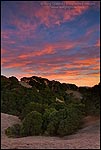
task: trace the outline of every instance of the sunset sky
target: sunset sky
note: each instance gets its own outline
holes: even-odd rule
[[[61,82],[77,84],[75,85],[79,86],[92,86],[99,83],[100,79],[100,9],[100,5],[98,1],[80,1],[67,1],[69,2],[63,1],[59,2],[55,1],[51,2],[47,2],[23,1],[2,1],[1,4],[1,73],[7,77],[12,76],[16,76],[19,80],[21,77],[25,77],[38,76],[47,78],[50,80],[56,80]]]

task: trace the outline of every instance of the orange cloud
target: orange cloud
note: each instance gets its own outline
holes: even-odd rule
[[[99,38],[95,45],[99,47],[100,47],[100,40]]]
[[[23,67],[30,63],[30,61],[24,61],[22,62],[18,62],[14,63],[13,61],[13,63],[11,62],[7,63],[4,64],[4,68],[12,68]],[[6,60],[4,61],[6,62]]]
[[[2,57],[1,65],[5,64],[7,61],[7,59],[3,58]]]
[[[93,65],[91,64],[96,64],[97,63],[98,65],[98,60],[100,59],[97,58],[88,58],[90,59],[81,60],[77,60],[73,62],[79,64],[86,66]]]
[[[100,76],[98,72],[98,74],[96,73],[97,74],[94,73],[88,76],[89,75],[80,75],[80,73],[75,71],[73,72],[69,72],[65,74],[61,74],[63,75],[59,74],[46,75],[42,75],[42,77],[47,78],[50,80],[54,80],[54,79],[61,82],[62,83],[67,83],[76,84],[78,86],[83,86],[81,85],[89,86],[93,86],[98,83],[100,82]]]
[[[34,51],[30,53],[22,54],[17,57],[20,58],[22,59],[34,56],[41,56],[45,54],[53,54],[54,53],[54,49],[53,51],[52,46],[46,46],[46,48],[39,51],[38,49],[38,51]]]
[[[91,87],[100,82],[100,77],[99,73],[95,75],[96,74],[92,74],[88,76],[89,75],[84,75],[82,76],[77,74],[80,74],[76,71],[73,72],[75,73],[72,72],[64,74],[60,75],[62,74],[56,74],[46,75],[48,74],[42,75],[36,74],[34,75],[40,76],[44,78],[48,78],[50,80],[56,80],[62,83],[67,83],[76,84],[78,86],[83,86],[81,85],[87,86],[91,86]],[[30,77],[34,74],[32,73],[21,73],[20,75],[18,74],[15,75],[19,78],[17,79],[19,79],[23,77]]]
[[[87,86],[91,86],[91,87],[95,85],[100,82],[100,73],[93,73],[88,75],[90,76],[86,75],[79,75],[81,74],[77,71],[73,71],[75,72],[70,71],[70,72],[63,74],[59,74],[51,73],[51,75],[47,75],[47,72],[45,75],[35,74],[34,75],[40,76],[44,78],[48,78],[50,80],[56,80],[62,83],[67,83],[76,84],[78,86],[83,86],[81,85]],[[30,73],[21,73],[20,75],[16,73],[17,78],[19,79],[23,77],[29,77],[33,76],[33,73],[30,69]]]
[[[53,44],[47,44],[46,43],[45,48],[42,49],[42,47],[39,51],[39,49],[31,52],[29,53],[30,52],[23,54],[20,55],[17,57],[22,59],[34,56],[40,56],[48,54],[53,54],[59,50],[57,49],[60,49],[65,50],[70,49],[74,47],[79,43],[77,42],[66,41],[62,42],[58,42]],[[26,48],[25,46],[25,48],[27,52],[30,48],[31,47]]]

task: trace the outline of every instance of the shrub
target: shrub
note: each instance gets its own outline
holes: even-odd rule
[[[57,111],[58,110],[66,108],[66,104],[65,103],[55,102],[53,103],[51,103],[50,107],[54,107]]]
[[[100,113],[100,96],[96,93],[89,93],[91,92],[84,94],[84,100],[83,98],[82,103],[86,104],[85,105],[85,111],[86,115],[99,115]]]
[[[62,118],[59,124],[59,127],[57,131],[57,133],[61,136],[62,136],[74,133],[78,128],[79,130],[82,120],[83,116],[83,112],[81,111],[80,110],[80,106],[78,107],[75,105],[70,105],[66,111],[66,115],[64,116],[66,116],[63,120]]]
[[[20,128],[21,128],[20,124],[14,124],[13,126],[9,127],[5,130],[5,134],[9,137],[19,137],[20,135]]]
[[[74,128],[73,122],[66,118],[67,119],[62,120],[59,125],[58,131],[57,132],[60,136],[64,136],[70,134],[71,134],[75,131],[76,127],[76,124]]]
[[[31,102],[27,104],[23,110],[21,115],[21,119],[25,119],[23,118],[27,116],[26,115],[32,111],[36,111],[40,113],[43,113],[46,106],[44,105],[46,104],[43,105],[39,103]]]
[[[61,109],[58,111],[52,112],[49,117],[49,122],[47,128],[47,133],[50,135],[58,135],[62,136],[70,134],[74,132],[79,128],[80,128],[81,123],[83,116],[83,107],[85,107],[81,104],[70,104],[66,107],[68,108],[62,109]]]
[[[52,112],[56,112],[56,109],[54,108],[48,108],[50,109],[45,109],[45,111],[43,115],[43,125],[42,126],[43,132],[46,130],[49,123],[49,117]]]
[[[39,112],[35,111],[33,111],[28,114],[27,115],[22,122],[21,129],[21,135],[24,136],[39,135],[41,133],[42,125],[42,116]]]
[[[49,122],[47,126],[47,130],[46,130],[49,135],[56,135],[57,133],[58,124],[59,124],[58,111],[52,111],[54,112],[50,113],[49,118]]]
[[[53,121],[49,123],[47,127],[47,131],[48,135],[56,135],[56,122],[53,122]]]

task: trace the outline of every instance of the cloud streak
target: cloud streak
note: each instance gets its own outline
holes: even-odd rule
[[[100,58],[100,40],[99,34],[100,30],[99,25],[99,3],[93,2],[88,1],[87,3],[83,1],[84,5],[80,5],[80,1],[63,1],[64,5],[61,5],[69,8],[68,9],[62,8],[55,8],[56,2],[50,5],[52,6],[47,6],[47,2],[35,2],[29,1],[24,2],[2,2],[2,14],[1,49],[1,54],[2,58],[1,60],[2,70],[2,74],[9,76],[11,70],[11,76],[12,74],[20,78],[23,76],[31,76],[35,75],[45,77],[51,80],[57,80],[61,82],[73,83],[79,86],[84,85],[92,86],[99,82]]]

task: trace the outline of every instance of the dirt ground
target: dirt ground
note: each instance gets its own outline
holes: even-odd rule
[[[84,121],[85,121],[84,128],[80,130],[75,134],[74,135],[66,136],[61,138],[57,137],[53,137],[37,136],[32,136],[20,138],[8,138],[5,134],[5,129],[10,126],[16,123],[20,123],[20,120],[15,116],[10,115],[2,113],[1,114],[1,149],[100,149],[100,123],[99,118],[93,118],[90,116],[86,117]]]

